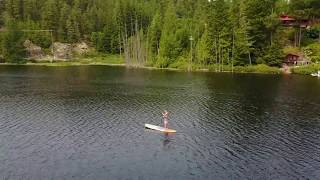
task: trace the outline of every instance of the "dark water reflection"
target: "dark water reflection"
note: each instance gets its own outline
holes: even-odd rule
[[[0,66],[0,179],[320,179],[320,80],[312,77],[244,74],[184,73],[127,69],[116,67],[20,67]],[[164,108],[170,111],[170,126],[179,132],[174,135],[167,135],[143,129],[144,123],[161,124],[161,112]]]

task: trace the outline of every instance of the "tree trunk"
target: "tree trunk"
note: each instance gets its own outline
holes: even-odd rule
[[[190,70],[192,70],[193,56],[193,40],[191,40],[191,60],[190,64],[191,68]]]
[[[222,47],[222,52],[221,65],[221,71],[223,72],[224,58],[224,51]]]
[[[120,58],[122,56],[122,52],[121,39],[121,28],[119,25],[119,48]]]
[[[298,32],[295,32],[294,35],[294,47],[297,47],[298,45]]]
[[[217,36],[219,37],[218,44],[218,51],[219,55],[218,56],[218,62],[219,66],[218,67],[218,71],[221,72],[221,51],[220,38],[220,34]]]
[[[52,45],[52,49],[51,49],[53,57],[51,60],[51,63],[55,60],[54,47],[53,32],[51,31],[50,30],[51,41]]]
[[[219,37],[218,44],[218,70],[220,73],[221,69],[221,50],[220,43],[220,39]]]
[[[216,67],[215,68],[217,73],[218,61],[218,54],[217,41],[217,37],[215,40],[215,44],[216,58]]]
[[[227,64],[229,65],[230,63],[230,48],[228,48],[227,56],[228,58]]]
[[[234,56],[235,42],[235,35],[233,30],[232,46],[232,60],[231,58],[232,64],[232,74],[234,70],[233,68],[235,67],[233,67],[234,63]]]
[[[301,44],[301,40],[302,32],[301,27],[300,25],[299,32],[299,40],[298,44],[299,43],[298,45],[300,48]]]

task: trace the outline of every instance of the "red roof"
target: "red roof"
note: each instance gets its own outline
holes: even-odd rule
[[[285,56],[289,57],[287,56],[293,56],[300,57],[301,55],[297,53],[290,53]]]
[[[281,15],[280,18],[280,20],[285,21],[295,21],[296,19],[287,15]]]

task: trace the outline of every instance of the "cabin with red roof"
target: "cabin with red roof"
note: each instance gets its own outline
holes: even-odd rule
[[[288,53],[290,54],[286,55],[284,62],[284,63],[288,65],[292,65],[297,64],[295,63],[301,59],[301,56],[295,53]]]
[[[306,28],[312,24],[312,22],[310,20],[306,19],[302,19],[298,20],[292,16],[286,15],[288,14],[282,14],[284,15],[280,15],[279,19],[282,23],[282,25],[287,26],[292,26],[297,27]]]
[[[308,61],[307,57],[306,59],[302,53],[290,53],[286,55],[284,60],[283,63],[284,64],[288,66],[295,66],[302,65],[306,65],[311,63],[309,59]]]
[[[280,17],[280,21],[281,21],[283,25],[289,25],[287,26],[294,25],[296,21],[296,19],[288,15],[281,15]]]

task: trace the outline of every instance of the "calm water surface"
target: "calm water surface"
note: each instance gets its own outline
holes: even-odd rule
[[[138,70],[115,67],[24,67],[0,66],[0,179],[160,179],[320,179],[320,79],[303,76],[264,75],[244,74],[184,73],[160,71]],[[174,135],[166,135],[144,129],[144,123],[161,125],[161,112],[164,108],[170,112],[170,126],[179,132]]]

